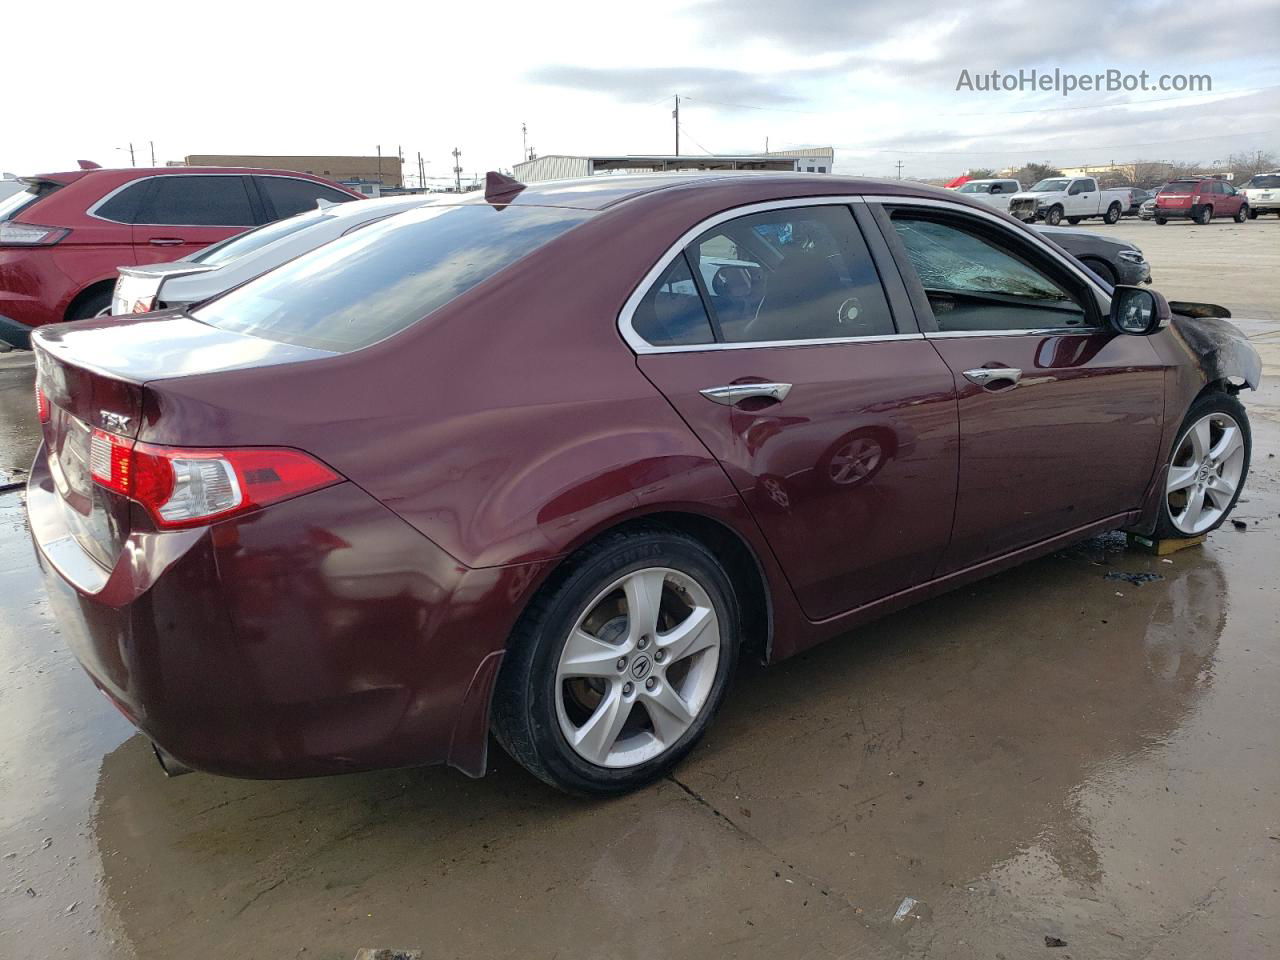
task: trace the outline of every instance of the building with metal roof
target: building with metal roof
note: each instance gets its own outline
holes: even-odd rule
[[[831,173],[835,151],[830,146],[794,150],[742,155],[601,155],[593,156],[549,155],[537,157],[514,165],[513,176],[522,183],[530,183],[545,180],[583,177],[603,174],[677,172],[724,170]]]

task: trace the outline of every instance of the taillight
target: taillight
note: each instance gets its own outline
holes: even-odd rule
[[[0,221],[0,245],[45,246],[55,244],[71,232],[65,228],[50,227],[7,221]]]
[[[39,423],[45,423],[49,421],[51,413],[49,400],[41,387],[37,384],[35,388],[35,394]]]
[[[1194,195],[1192,198],[1192,203],[1198,205],[1201,201],[1201,195]]]
[[[140,314],[150,312],[154,307],[157,298],[153,297],[141,298],[137,299],[128,309],[130,314]]]
[[[180,528],[205,524],[337,483],[343,478],[320,462],[300,451],[278,448],[207,449],[166,447],[130,440],[96,429],[91,436],[90,471],[96,482],[143,505],[161,528]]]

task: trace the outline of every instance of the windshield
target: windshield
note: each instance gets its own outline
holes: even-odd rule
[[[1255,175],[1243,186],[1246,188],[1280,188],[1280,174],[1267,174],[1263,175]]]
[[[991,183],[984,183],[970,182],[961,186],[957,192],[962,193],[990,193],[992,185]]]
[[[315,209],[237,235],[201,250],[189,258],[191,262],[220,267],[246,254],[257,250],[275,241],[332,218]]]
[[[50,181],[40,181],[25,186],[25,188],[0,199],[0,221],[9,220],[35,201],[59,189],[61,185]]]
[[[486,203],[451,206],[427,206],[378,222],[311,251],[193,311],[195,319],[220,328],[301,346],[343,352],[370,345],[410,326],[449,301],[588,218],[591,212],[573,209],[509,206],[500,210]]]
[[[1070,182],[1068,178],[1051,178],[1040,181],[1030,188],[1030,192],[1053,192],[1065,190]]]

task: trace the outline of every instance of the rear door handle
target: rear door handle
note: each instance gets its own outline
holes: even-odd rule
[[[148,244],[158,246],[171,246],[180,245],[186,242],[181,238],[172,238],[159,237],[149,239]]]
[[[720,404],[734,405],[744,400],[754,398],[770,399],[776,401],[784,401],[792,387],[791,383],[758,383],[736,384],[706,388],[699,391],[706,398]]]
[[[1022,373],[1021,369],[1008,367],[982,367],[964,371],[965,378],[977,385],[990,389],[997,389],[1000,382],[1008,381],[1015,386],[1020,380]]]

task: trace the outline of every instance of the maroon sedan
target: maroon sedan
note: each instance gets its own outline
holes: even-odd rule
[[[1204,305],[1172,305],[1145,288],[1107,287],[1060,250],[1012,219],[930,187],[823,176],[617,177],[522,186],[493,176],[486,195],[400,214],[327,245],[192,311],[46,327],[34,335],[44,442],[29,482],[29,520],[59,621],[92,680],[153,741],[166,764],[248,777],[283,777],[440,762],[482,775],[490,730],[518,761],[556,787],[596,795],[627,790],[661,775],[692,748],[724,700],[739,652],[774,662],[890,611],[1113,527],[1169,537],[1197,536],[1222,524],[1246,481],[1251,436],[1237,392],[1258,382],[1261,362],[1238,331]]]

